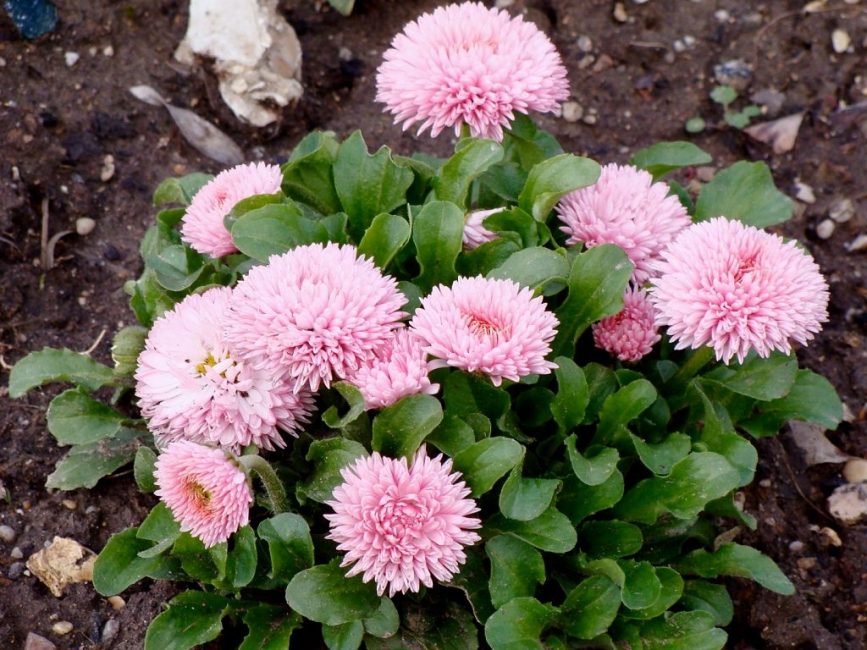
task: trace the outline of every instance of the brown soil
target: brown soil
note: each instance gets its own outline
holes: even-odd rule
[[[164,176],[217,168],[183,141],[164,112],[136,101],[126,88],[147,82],[179,105],[188,106],[220,125],[243,145],[249,157],[280,161],[308,128],[330,128],[342,135],[361,127],[370,145],[388,144],[405,154],[415,149],[444,152],[452,143],[401,133],[373,102],[375,69],[392,35],[410,18],[440,3],[430,0],[360,0],[352,18],[344,18],[310,0],[289,0],[281,7],[300,35],[305,55],[305,97],[279,127],[257,132],[239,125],[220,102],[206,72],[185,73],[173,63],[172,52],[185,30],[185,3],[174,0],[68,0],[60,4],[58,31],[33,43],[21,41],[5,16],[0,21],[0,200],[0,353],[6,365],[45,345],[87,350],[100,338],[93,355],[106,361],[112,332],[133,320],[120,286],[138,273],[137,243],[152,218],[149,193]],[[550,33],[568,64],[575,100],[598,117],[594,125],[547,117],[543,122],[569,150],[608,160],[625,161],[632,151],[658,140],[683,138],[683,121],[697,114],[719,118],[707,96],[715,63],[740,57],[755,65],[750,91],[772,87],[786,93],[782,114],[807,111],[794,151],[777,157],[736,130],[716,127],[696,139],[722,165],[743,157],[767,160],[783,190],[794,195],[796,178],[815,188],[816,200],[783,229],[810,247],[832,282],[831,323],[802,357],[807,365],[829,376],[855,415],[861,411],[867,394],[867,314],[864,257],[846,252],[845,244],[867,228],[865,131],[832,117],[841,103],[863,101],[867,9],[831,0],[821,14],[799,15],[803,0],[767,0],[759,5],[741,0],[624,2],[630,20],[617,23],[609,0],[518,0],[510,10],[523,11]],[[48,495],[43,482],[62,453],[45,429],[44,410],[54,388],[12,402],[0,388],[0,476],[12,495],[11,505],[0,504],[0,521],[18,531],[14,545],[0,545],[0,648],[21,648],[29,630],[45,635],[62,648],[141,648],[145,626],[172,592],[166,586],[143,584],[128,590],[126,608],[117,613],[86,584],[76,586],[57,600],[33,577],[8,578],[15,544],[28,556],[58,534],[99,550],[111,533],[141,520],[151,502],[137,492],[129,475],[105,480],[93,491]],[[798,586],[798,595],[784,599],[740,580],[731,582],[739,610],[731,631],[731,648],[867,648],[867,525],[844,527],[828,517],[824,499],[841,480],[838,465],[805,468],[797,450],[781,440],[760,442],[759,482],[746,491],[746,507],[760,519],[759,531],[740,536],[773,557]],[[57,267],[45,273],[38,264],[41,204],[49,201],[51,233],[73,229],[78,216],[95,218],[97,229],[86,237],[67,235],[57,246]],[[816,238],[815,227],[834,199],[847,196],[855,200],[858,214],[826,240]],[[858,416],[829,437],[849,453],[867,457],[867,424]],[[852,36],[854,53],[834,55],[829,34],[841,26]],[[111,616],[119,619],[120,631],[113,643],[100,645],[100,630]],[[104,155],[114,156],[117,171],[107,183],[99,179]],[[53,637],[50,625],[59,619],[74,623],[72,634]],[[694,36],[695,45],[666,59],[676,39]],[[843,545],[834,547],[816,526],[836,529]],[[577,44],[581,34],[593,39],[592,62]],[[72,68],[63,63],[66,50],[81,54]],[[721,22],[713,12],[727,10],[732,20]],[[337,57],[341,47],[352,52],[348,62]],[[76,509],[64,507],[62,499],[73,499]]]

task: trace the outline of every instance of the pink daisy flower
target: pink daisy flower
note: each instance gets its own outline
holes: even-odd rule
[[[296,392],[292,384],[241,359],[226,343],[221,329],[233,297],[231,288],[213,288],[201,294],[190,295],[155,323],[149,334],[136,371],[136,392],[142,414],[148,419],[150,428],[165,442],[184,439],[204,444],[215,444],[236,450],[251,444],[267,450],[285,446],[280,430],[295,435],[302,424],[308,422],[313,408],[313,397],[306,391]]]
[[[328,387],[334,378],[348,379],[362,366],[373,359],[377,350],[389,340],[405,315],[400,309],[406,300],[394,279],[385,275],[367,258],[358,256],[354,246],[325,245],[315,244],[296,248],[280,256],[272,256],[267,265],[254,267],[237,286],[226,324],[227,341],[244,357],[260,368],[269,368],[288,377],[299,391],[306,386],[316,392],[321,382]]]
[[[566,70],[553,44],[534,24],[496,9],[489,9],[478,1],[440,7],[410,23],[394,39],[377,73],[377,97],[406,129],[420,121],[419,133],[429,129],[434,138],[445,128],[454,128],[457,135],[463,123],[468,125],[472,136],[503,140],[503,127],[508,127],[516,112],[554,112],[569,93]]]
[[[423,343],[414,333],[404,328],[396,332],[390,341],[383,345],[372,360],[360,368],[349,381],[358,388],[364,397],[366,410],[388,407],[406,396],[416,394],[435,394],[439,388],[439,384],[431,384],[428,375],[429,366]]]
[[[708,345],[714,348],[717,358],[727,363],[735,355],[741,363],[751,349],[766,358],[774,349],[789,354],[792,340],[805,345],[821,328],[821,323],[827,320],[828,286],[814,260],[793,242],[786,242],[780,237],[734,220],[719,217],[693,226],[681,233],[663,254],[663,260],[657,264],[658,276],[653,281],[650,297],[657,310],[657,324],[668,326],[668,332],[678,349]]]
[[[482,372],[490,377],[494,385],[499,386],[504,378],[514,381],[531,374],[547,374],[557,365],[544,358],[551,351],[550,344],[556,335],[557,319],[547,308],[541,297],[533,297],[533,292],[510,280],[475,277],[457,279],[451,287],[437,286],[423,299],[410,324],[411,329],[426,343],[425,352],[441,360],[434,363],[434,367],[456,367],[471,372]]]
[[[600,177],[594,185],[571,192],[562,199],[557,207],[558,216],[565,225],[560,229],[568,235],[567,245],[582,243],[589,248],[602,244],[616,244],[624,250],[635,267],[632,279],[639,285],[651,277],[653,263],[667,244],[681,231],[690,225],[691,221],[686,209],[676,196],[670,195],[668,185],[661,182],[654,183],[651,174],[635,167],[610,164],[602,167]]]
[[[158,488],[155,493],[166,505],[180,525],[181,530],[189,533],[201,540],[207,548],[225,541],[235,532],[249,522],[249,509],[253,501],[253,495],[246,474],[228,458],[223,450],[207,447],[188,441],[172,442],[158,457],[155,465],[154,476]]]
[[[451,472],[452,460],[442,460],[442,454],[431,460],[422,446],[409,467],[405,458],[397,460],[383,457],[376,453],[359,459],[341,471],[344,482],[334,490],[331,501],[326,502],[335,512],[326,516],[330,523],[329,538],[338,543],[338,550],[347,552],[341,566],[352,566],[346,576],[363,575],[364,583],[375,579],[378,594],[382,595],[388,586],[390,597],[399,592],[418,592],[421,584],[433,588],[433,578],[441,582],[449,580],[466,560],[463,546],[474,544],[481,538],[471,530],[481,527],[480,519],[469,516],[479,511],[459,473]]]
[[[225,228],[224,219],[239,200],[261,194],[273,194],[281,191],[282,173],[279,166],[260,163],[250,163],[236,166],[220,173],[195,194],[183,218],[181,228],[182,240],[199,252],[215,259],[237,251],[229,231]]]
[[[619,313],[595,323],[592,328],[595,345],[615,356],[621,361],[636,362],[651,352],[652,348],[660,339],[655,322],[655,312],[646,292],[640,288],[629,287],[624,294],[624,307]]]
[[[465,218],[465,222],[462,240],[464,250],[471,250],[480,246],[497,238],[498,234],[484,227],[483,222],[488,217],[498,213],[503,212],[504,208],[496,208],[487,210],[477,210],[468,212]]]

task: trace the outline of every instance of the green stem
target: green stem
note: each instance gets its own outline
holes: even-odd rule
[[[714,351],[711,347],[703,346],[693,352],[666,385],[667,391],[670,395],[676,395],[682,393],[686,388],[690,380],[706,365],[714,359]]]
[[[238,458],[238,463],[249,473],[255,473],[260,479],[265,489],[268,499],[271,504],[271,508],[275,514],[288,511],[288,503],[286,493],[282,483],[271,465],[260,456],[256,455],[245,455]]]

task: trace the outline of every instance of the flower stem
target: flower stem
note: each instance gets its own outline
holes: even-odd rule
[[[696,374],[714,358],[714,352],[713,348],[706,346],[697,349],[688,357],[684,363],[675,374],[667,383],[666,387],[669,394],[676,395],[681,393],[685,390],[688,383]]]
[[[255,473],[260,479],[264,487],[272,509],[275,514],[288,511],[288,503],[286,493],[282,483],[274,470],[268,462],[258,455],[245,455],[238,458],[239,464],[249,473]]]

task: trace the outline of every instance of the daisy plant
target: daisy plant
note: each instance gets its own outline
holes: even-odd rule
[[[758,457],[752,439],[774,435],[792,418],[835,429],[842,417],[842,404],[826,379],[798,366],[792,346],[807,344],[827,318],[828,286],[808,251],[763,229],[790,219],[793,203],[777,190],[764,163],[739,162],[720,172],[695,197],[668,175],[682,168],[710,163],[710,156],[688,142],[659,143],[635,153],[629,164],[599,163],[567,152],[526,113],[553,111],[568,94],[565,66],[539,28],[504,12],[469,3],[440,8],[409,24],[387,53],[377,78],[379,99],[403,124],[461,135],[450,158],[369,150],[361,134],[309,133],[279,167],[260,163],[166,180],[153,195],[159,212],[141,244],[144,271],[125,286],[138,324],[116,333],[112,367],[68,350],[33,351],[13,368],[8,392],[15,398],[49,381],[73,383],[48,406],[47,427],[70,451],[48,478],[48,488],[85,488],[131,462],[137,486],[157,504],[142,523],[112,536],[95,563],[93,587],[108,597],[145,580],[173,580],[177,593],[149,626],[145,650],[194,647],[223,635],[224,647],[257,648],[572,648],[718,649],[724,647],[733,607],[722,577],[749,579],[784,595],[795,587],[771,559],[738,541],[738,531],[759,526],[737,493],[754,479]]]

